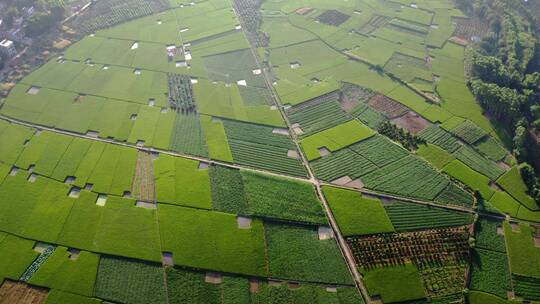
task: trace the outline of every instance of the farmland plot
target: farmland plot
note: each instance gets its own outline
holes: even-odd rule
[[[162,303],[166,301],[166,291],[164,279],[164,270],[161,265],[122,258],[104,256],[100,258],[99,268],[97,275],[95,291],[96,296],[105,299],[119,302],[140,303]]]
[[[492,180],[495,180],[502,175],[506,171],[497,166],[497,164],[490,160],[485,158],[477,152],[471,148],[466,146],[464,146],[459,149],[453,153],[455,157],[476,171],[488,177]]]
[[[385,204],[384,207],[392,223],[398,232],[447,227],[468,225],[472,223],[473,217],[471,214],[458,212],[439,208],[396,201],[390,204]]]
[[[319,224],[326,224],[326,219],[321,204],[318,199],[312,185],[307,183],[288,179],[268,176],[243,171],[241,172],[244,183],[244,188],[250,213],[260,216],[282,219],[299,222],[307,222]]]
[[[298,124],[302,131],[300,135],[303,136],[307,136],[338,125],[351,119],[341,109],[337,101],[338,96],[336,92],[331,92],[333,93],[326,94],[313,100],[305,102],[299,105],[289,108],[286,113],[292,124]]]
[[[233,159],[237,163],[249,166],[292,175],[301,176],[306,176],[306,171],[300,159],[299,159],[297,150],[288,134],[276,134],[273,128],[264,126],[226,120],[224,123],[225,132],[227,136]]]
[[[328,202],[344,236],[371,234],[389,232],[395,232],[394,227],[380,201],[376,199],[362,197],[362,194],[355,191],[348,190],[331,187],[324,187],[323,190]]]
[[[236,216],[224,213],[169,205],[160,205],[158,209],[162,251],[172,252],[175,264],[218,271],[260,276],[265,276],[267,272],[264,239],[264,228],[262,222],[257,219],[253,220],[249,229],[242,229],[238,228]],[[221,253],[216,256],[216,252]]]
[[[290,226],[282,224],[267,224],[265,227],[268,250],[269,267],[271,276],[281,278],[295,278],[308,281],[317,282],[345,284],[351,283],[350,275],[341,255],[334,239],[319,240],[316,229],[310,227],[294,226]],[[287,255],[282,253],[287,251]]]
[[[152,14],[166,9],[170,7],[169,1],[161,0],[155,2],[144,0],[114,0],[107,3],[100,3],[92,6],[89,11],[79,16],[71,21],[71,26],[86,34],[92,33],[99,29],[106,28],[139,17]]]
[[[443,189],[447,187],[450,181],[436,171],[423,161],[418,159],[413,156],[409,156],[390,164],[380,169],[365,175],[362,179],[366,186],[371,189],[413,197],[422,199],[431,200],[435,198]]]
[[[186,114],[178,113],[177,112],[173,131],[171,135],[171,149],[178,152],[203,157],[208,157],[208,149],[206,143],[206,138],[201,125],[199,114]]]
[[[211,209],[212,205],[211,201],[210,182],[208,169],[201,168],[198,161],[161,154],[158,159],[154,161],[154,172],[157,201],[172,204],[201,208]]]

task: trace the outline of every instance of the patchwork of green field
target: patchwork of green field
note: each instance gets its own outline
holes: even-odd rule
[[[339,225],[341,232],[343,236],[366,235],[379,233],[394,232],[395,230],[380,200],[363,197],[361,193],[356,191],[324,186],[323,191],[325,196]]]
[[[106,206],[96,206],[98,196],[92,192],[82,191],[79,198],[70,197],[71,190],[69,186],[44,177],[39,177],[34,181],[28,181],[28,174],[24,171],[19,171],[16,176],[6,178],[0,189],[0,194],[3,212],[0,224],[2,230],[25,237],[96,252],[100,252],[152,260],[157,260],[159,252],[155,211],[134,207],[134,201],[111,196],[106,197]],[[9,204],[13,200],[17,200],[17,205]]]
[[[540,223],[540,212],[521,176],[510,155],[467,87],[464,47],[448,40],[456,30],[455,18],[466,17],[447,0],[391,1],[257,0],[198,0],[188,3],[178,0],[111,0],[110,12],[94,2],[89,13],[66,25],[90,34],[21,80],[0,105],[0,115],[35,125],[37,129],[0,121],[0,283],[14,280],[45,288],[48,303],[344,303],[462,303],[507,303],[508,291],[527,301],[540,300],[540,252],[538,248],[538,227],[515,219]],[[382,122],[403,119],[403,128],[427,141],[412,152],[377,131]],[[345,237],[357,265],[348,265],[336,233]],[[358,292],[349,267],[357,267],[368,294]],[[511,217],[503,223],[483,217],[484,212]],[[326,211],[334,217],[339,229],[331,229]],[[318,197],[321,189],[328,204],[328,211]],[[42,131],[38,125],[68,132]]]

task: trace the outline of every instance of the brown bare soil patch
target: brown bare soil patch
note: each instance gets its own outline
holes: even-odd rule
[[[36,287],[20,282],[14,282],[6,279],[0,288],[0,304],[37,304],[44,303],[48,295],[48,289],[44,288]]]
[[[404,115],[396,118],[392,120],[393,123],[402,128],[406,130],[410,133],[415,135],[430,126],[430,122],[425,119],[416,113],[411,111],[409,111]]]
[[[403,105],[381,94],[377,94],[371,98],[368,102],[372,107],[383,114],[390,119],[396,118],[405,114],[410,110]]]
[[[307,7],[302,7],[304,8],[300,8],[295,11],[296,14],[303,16],[308,14],[313,11],[313,8]]]
[[[59,50],[61,50],[65,48],[70,45],[71,45],[71,41],[64,39],[60,39],[59,41],[55,42],[54,47],[55,48]]]

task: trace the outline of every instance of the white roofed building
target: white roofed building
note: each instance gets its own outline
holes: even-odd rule
[[[6,39],[5,39],[0,42],[0,53],[10,58],[16,56],[17,54],[17,52],[14,44],[13,41]]]

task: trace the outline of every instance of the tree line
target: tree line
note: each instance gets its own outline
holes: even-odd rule
[[[513,136],[512,148],[514,154],[520,165],[522,175],[529,188],[529,193],[540,203],[540,179],[535,178],[540,172],[540,163],[534,162],[540,153],[532,142],[534,138],[534,132],[540,130],[540,44],[538,22],[523,1],[503,0],[456,0],[457,6],[470,16],[488,22],[490,26],[490,30],[480,42],[467,49],[467,59],[469,63],[469,87],[486,113],[500,126]],[[537,167],[536,172],[529,163]]]

